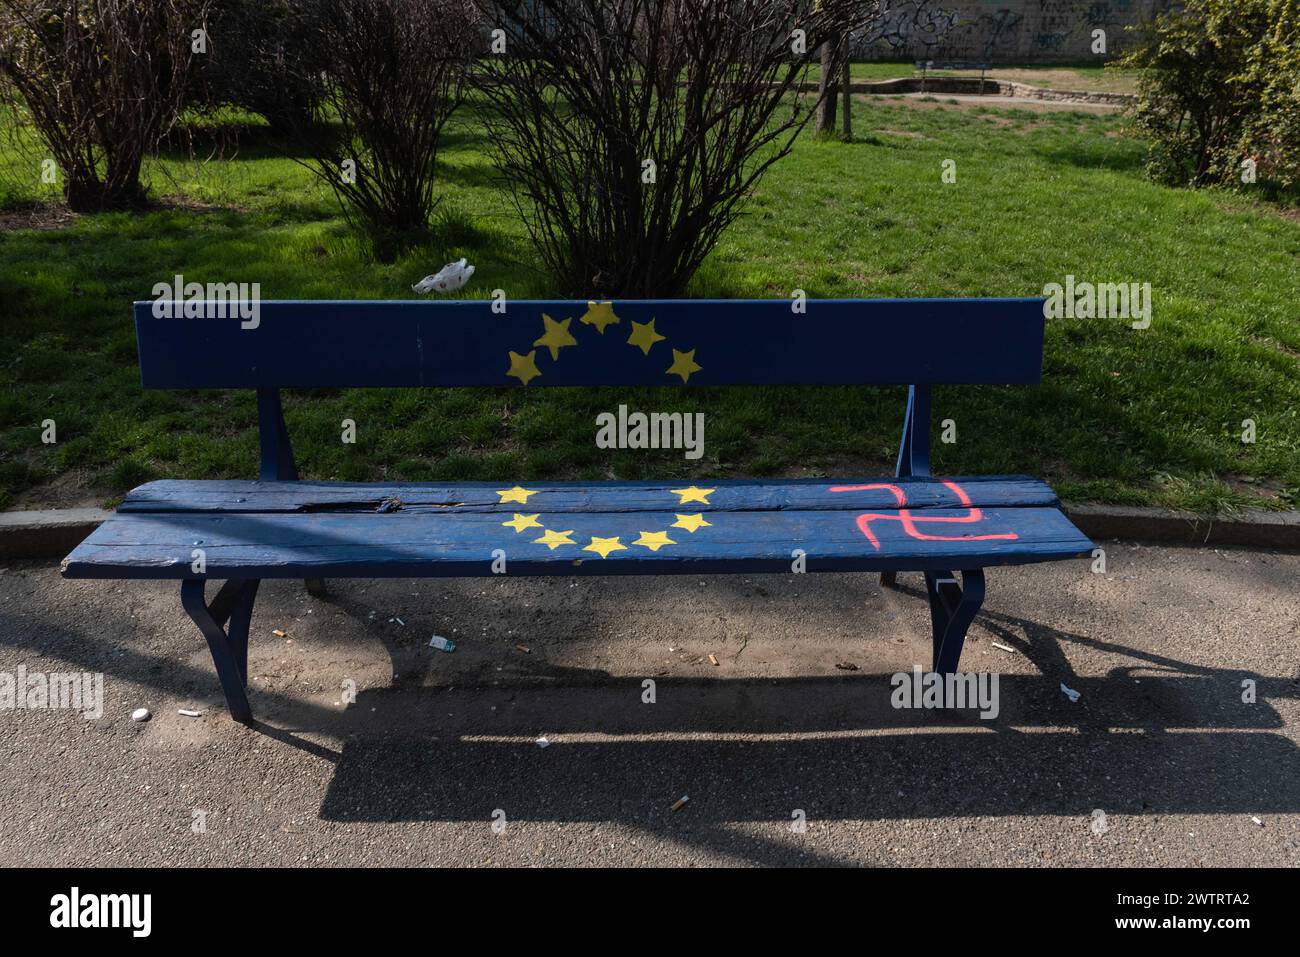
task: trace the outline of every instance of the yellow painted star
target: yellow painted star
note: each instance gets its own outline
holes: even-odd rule
[[[674,360],[671,366],[666,370],[666,374],[679,374],[684,384],[694,372],[701,371],[701,367],[694,361],[695,349],[684,352],[672,349]]]
[[[534,342],[534,346],[545,346],[549,348],[552,360],[557,360],[560,348],[577,345],[577,340],[569,333],[569,326],[573,319],[566,319],[558,323],[548,315],[543,313],[542,318],[544,325],[544,335]]]
[[[627,342],[640,348],[647,356],[654,344],[659,341],[663,341],[666,337],[658,334],[654,327],[655,319],[652,318],[648,323],[638,323],[632,320],[633,331]]]
[[[512,351],[508,352],[510,360],[510,367],[506,375],[519,378],[523,385],[527,385],[530,380],[542,374],[537,368],[535,360],[536,350],[532,350],[526,356],[517,354]]]
[[[713,524],[705,520],[701,514],[676,514],[677,521],[670,527],[677,527],[682,528],[693,533],[701,527]]]
[[[698,502],[704,504],[711,504],[706,497],[716,491],[714,488],[702,489],[693,485],[688,488],[671,490],[672,493],[679,495],[679,504],[685,504],[689,502]]]
[[[652,551],[657,552],[660,547],[677,543],[669,538],[667,532],[653,532],[641,531],[640,536],[633,544],[643,546],[648,548]]]
[[[585,546],[582,550],[596,552],[603,558],[607,558],[610,552],[620,550],[626,550],[627,546],[621,544],[618,537],[611,537],[607,538],[597,537],[592,537],[589,545]]]
[[[613,302],[596,302],[588,301],[588,311],[579,319],[582,323],[595,326],[602,335],[608,325],[616,324],[620,321],[613,311]]]
[[[497,494],[501,496],[499,504],[511,502],[516,502],[526,504],[528,496],[538,493],[534,490],[527,490],[517,485],[509,490],[498,490]]]
[[[561,544],[576,545],[576,543],[569,537],[573,530],[560,531],[552,530],[547,530],[543,536],[533,540],[533,543],[544,544],[548,546],[550,550],[553,550]]]
[[[513,519],[502,523],[503,526],[511,527],[515,529],[517,533],[522,532],[526,529],[532,527],[543,527],[541,523],[537,521],[540,513],[531,515],[526,515],[515,513]]]

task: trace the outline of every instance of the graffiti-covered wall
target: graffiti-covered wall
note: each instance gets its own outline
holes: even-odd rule
[[[935,59],[985,61],[996,64],[1104,61],[1123,48],[1126,26],[1145,20],[1169,5],[1169,0],[890,0],[883,20],[869,35],[857,39],[854,56],[865,59]],[[1104,44],[1105,54],[1093,52]]]

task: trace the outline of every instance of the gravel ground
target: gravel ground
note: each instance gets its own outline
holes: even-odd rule
[[[892,708],[890,675],[929,661],[928,617],[918,575],[903,575],[898,593],[863,575],[332,582],[329,598],[310,598],[296,582],[264,582],[254,617],[250,669],[256,729],[235,724],[226,714],[205,644],[180,608],[175,584],[63,581],[49,564],[0,568],[0,674],[102,672],[103,716],[90,720],[73,710],[0,710],[0,865],[1086,865],[1300,865],[1300,554],[1110,545],[1103,575],[1083,561],[989,571],[989,597],[967,643],[963,668],[999,675],[999,715]],[[436,632],[460,643],[450,655],[427,647]],[[136,707],[150,708],[152,720],[132,722]]]

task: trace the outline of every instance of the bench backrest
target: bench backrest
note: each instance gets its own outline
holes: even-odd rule
[[[501,314],[490,301],[271,301],[241,312],[224,303],[139,302],[134,306],[142,379],[145,388],[253,388],[257,389],[262,481],[298,478],[280,399],[280,388],[508,386],[907,384],[910,390],[897,468],[898,475],[929,474],[930,387],[935,384],[1014,384],[1040,381],[1044,326],[1043,299],[978,299],[808,300],[797,310],[791,300],[560,301],[509,301]]]
[[[1037,383],[1040,377],[1044,324],[1042,299],[808,300],[798,313],[790,300],[556,301],[507,301],[504,314],[492,311],[492,301],[267,301],[245,320],[223,303],[204,303],[202,315],[228,318],[168,318],[186,314],[184,303],[136,302],[135,315],[143,386],[147,388],[316,388],[345,387],[819,384],[978,384]]]

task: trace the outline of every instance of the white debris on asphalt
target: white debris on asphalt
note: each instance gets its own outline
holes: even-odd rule
[[[147,708],[139,708],[134,710],[131,716],[133,721],[140,722],[147,721],[152,716]]]
[[[1061,682],[1060,687],[1062,692],[1069,698],[1072,703],[1078,701],[1081,696],[1079,692],[1066,686]]]
[[[450,652],[454,651],[456,646],[454,642],[449,639],[436,635],[432,635],[429,646],[445,652]]]
[[[197,711],[185,709],[178,709],[178,714],[189,717],[200,717],[201,713]]]

